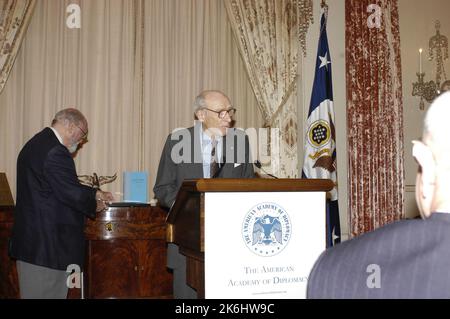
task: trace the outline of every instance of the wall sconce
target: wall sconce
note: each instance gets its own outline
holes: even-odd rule
[[[430,103],[439,95],[444,92],[450,90],[450,80],[447,80],[443,61],[448,59],[448,41],[447,37],[440,34],[440,21],[435,22],[436,33],[429,41],[429,61],[431,61],[435,58],[437,70],[436,71],[436,80],[426,82],[424,81],[425,73],[422,69],[422,48],[419,49],[419,72],[417,73],[418,81],[413,83],[413,87],[412,96],[420,96],[420,110],[424,110],[424,99]],[[444,79],[444,81],[441,85],[442,75]]]

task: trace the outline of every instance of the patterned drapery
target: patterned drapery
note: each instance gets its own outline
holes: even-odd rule
[[[348,189],[349,203],[350,233],[353,237],[404,217],[404,177],[403,154],[403,113],[399,23],[397,0],[378,0],[375,7],[372,0],[346,0],[346,59],[347,81],[347,119],[348,131],[349,185]]]
[[[301,49],[305,52],[305,36],[309,25],[312,21],[312,0],[226,0],[225,2],[229,18],[256,97],[265,122],[265,127],[272,128],[278,128],[280,133],[280,140],[272,144],[270,168],[275,175],[287,177],[298,177],[296,87],[298,72],[298,60]]]
[[[116,200],[121,200],[122,186],[122,171],[149,171],[149,191],[153,187],[162,149],[168,134],[174,129],[193,125],[193,101],[198,93],[206,89],[222,90],[238,108],[235,125],[244,128],[261,126],[263,121],[231,28],[223,0],[90,0],[86,1],[64,0],[38,0],[29,26],[4,90],[0,95],[0,172],[6,172],[14,196],[16,188],[16,163],[19,152],[26,141],[50,123],[55,113],[62,108],[74,106],[81,110],[89,122],[89,141],[75,158],[78,174],[118,175],[116,182],[105,185],[105,190],[117,193]],[[81,3],[81,29],[70,28],[65,24],[70,14],[65,13],[68,3]]]
[[[3,89],[13,65],[18,51],[32,15],[36,1],[37,0],[2,0],[0,3],[0,94]]]

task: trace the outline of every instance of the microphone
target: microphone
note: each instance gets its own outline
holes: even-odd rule
[[[259,169],[260,169],[266,174],[271,177],[275,179],[279,179],[279,178],[269,173],[262,168],[262,165],[260,161],[258,160],[257,159],[254,163],[255,166]]]

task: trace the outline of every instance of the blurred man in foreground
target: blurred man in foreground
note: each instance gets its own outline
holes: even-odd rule
[[[413,155],[419,165],[416,183],[416,200],[422,219],[398,221],[343,243],[324,252],[316,262],[309,277],[307,298],[450,298],[450,137],[450,127],[448,123],[450,116],[450,91],[438,97],[431,105],[425,117],[422,141],[413,141]]]

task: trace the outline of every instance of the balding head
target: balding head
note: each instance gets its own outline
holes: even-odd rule
[[[85,131],[87,132],[88,128],[88,124],[86,119],[82,113],[78,110],[74,108],[68,108],[60,111],[56,113],[54,118],[52,122],[52,126],[53,126],[57,123],[63,124],[63,125],[67,123],[72,123],[79,126],[82,126]]]
[[[194,114],[198,111],[200,110],[208,107],[208,100],[215,99],[221,99],[226,98],[229,102],[229,98],[222,92],[217,90],[206,90],[202,92],[196,97],[196,98],[194,102]]]
[[[430,106],[425,116],[423,134],[422,139],[424,143],[430,147],[434,156],[436,161],[445,163],[450,168],[450,92],[446,92],[436,98]]]
[[[228,97],[223,92],[215,90],[207,90],[209,91],[204,91],[197,96],[194,103],[194,113],[197,119],[202,123],[203,129],[212,135],[226,135],[227,130],[231,125],[233,115],[235,111]]]
[[[78,110],[74,108],[68,108],[60,111],[56,113],[51,125],[59,134],[63,140],[63,144],[68,148],[71,153],[75,153],[79,146],[83,144],[87,141],[88,128],[88,124],[86,119],[82,113]]]
[[[413,148],[413,155],[419,165],[416,182],[416,200],[422,217],[428,217],[434,212],[450,212],[450,127],[449,123],[450,113],[450,91],[436,98],[430,106],[425,117],[422,141],[415,141]]]

